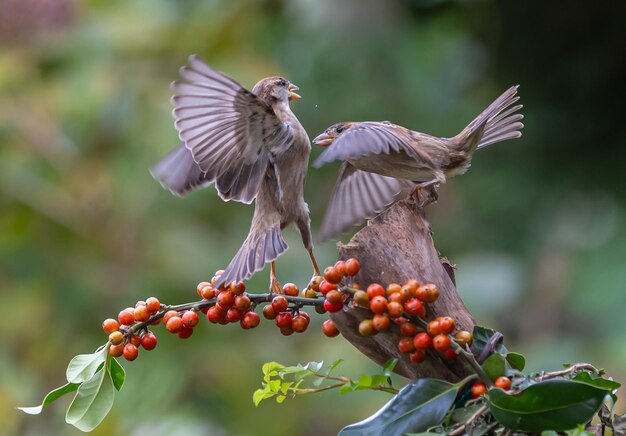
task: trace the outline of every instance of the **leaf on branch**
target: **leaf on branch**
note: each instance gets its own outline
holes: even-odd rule
[[[107,367],[103,366],[92,378],[86,381],[81,384],[74,399],[67,410],[66,417],[66,422],[85,432],[89,432],[99,425],[109,412],[113,404],[115,393],[113,381]]]
[[[278,374],[278,371],[285,369],[284,365],[271,361],[273,362],[266,362],[262,367],[262,373],[267,376],[267,375],[274,376]]]
[[[378,411],[370,417],[364,420],[346,427],[339,432],[340,436],[363,435],[396,434],[403,434],[409,432],[423,432],[432,427],[440,424],[448,412],[462,384],[451,384],[441,380],[433,379],[419,379],[405,387]]]
[[[483,369],[489,378],[494,381],[505,373],[505,359],[503,355],[499,353],[493,353],[486,359],[482,365]]]
[[[28,407],[16,407],[25,413],[32,415],[36,415],[41,413],[47,406],[55,400],[68,393],[76,391],[81,384],[75,383],[68,383],[63,386],[57,388],[49,392],[44,398],[42,404],[38,406]]]
[[[91,354],[83,354],[75,356],[70,362],[66,371],[66,378],[69,383],[81,383],[91,379],[98,369],[101,364],[105,362],[106,356],[108,355],[108,351],[106,347],[104,347],[97,351]]]
[[[488,400],[490,409],[495,418],[504,426],[513,430],[532,432],[537,432],[547,429],[558,431],[565,431],[590,421],[601,406],[604,398],[610,391],[586,383],[570,380],[555,378],[536,383],[517,394],[509,395],[500,389],[494,388],[489,391]]]
[[[525,366],[525,358],[522,354],[514,352],[508,352],[506,355],[506,360],[509,365],[514,369],[518,370],[519,371],[523,371],[523,370]]]
[[[573,377],[573,381],[574,380],[586,383],[602,389],[613,391],[619,388],[621,384],[617,382],[611,380],[605,379],[598,375],[593,375],[586,371],[580,371]]]
[[[126,375],[125,371],[116,359],[111,356],[108,360],[110,374],[113,381],[114,386],[118,392],[122,389],[125,379]]]
[[[475,326],[472,333],[473,337],[473,347],[475,351],[475,356],[480,356],[489,342],[492,337],[498,332],[494,330],[479,326]],[[494,350],[495,351],[504,355],[509,351],[506,348],[503,344],[503,337],[502,335],[495,345]]]

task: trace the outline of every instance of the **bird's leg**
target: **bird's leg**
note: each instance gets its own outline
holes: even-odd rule
[[[275,269],[275,262],[273,261],[271,262],[270,271],[270,285],[269,289],[271,294],[275,293],[280,294],[282,294],[282,286],[278,280],[276,276]]]
[[[308,253],[313,267],[313,276],[319,276],[320,274],[319,268],[313,252],[312,248],[307,248]]]

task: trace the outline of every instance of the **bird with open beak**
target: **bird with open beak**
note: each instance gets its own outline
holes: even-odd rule
[[[182,143],[151,170],[154,178],[175,195],[182,196],[194,189],[214,184],[220,197],[225,201],[233,200],[249,204],[255,201],[255,210],[248,236],[217,282],[217,286],[245,280],[271,262],[270,289],[274,292],[281,292],[281,286],[275,274],[275,259],[288,249],[280,231],[291,223],[295,223],[313,265],[314,275],[320,275],[314,255],[310,227],[309,210],[303,196],[304,186],[311,146],[306,132],[290,108],[289,101],[301,98],[295,92],[299,88],[283,77],[268,77],[258,82],[250,92],[234,80],[210,67],[195,56],[190,56],[189,65],[181,68],[180,73],[184,81],[172,83],[172,87],[177,95],[173,96],[175,124]]]
[[[394,203],[405,198],[418,187],[434,186],[445,182],[450,177],[464,173],[469,169],[474,151],[502,141],[521,137],[523,115],[518,112],[523,105],[514,105],[519,99],[517,93],[518,85],[510,88],[494,101],[459,134],[450,138],[441,138],[414,131],[387,121],[375,122],[345,122],[334,124],[314,139],[313,143],[327,148],[314,163],[315,167],[337,160],[343,161],[338,179],[333,192],[320,230],[319,239],[324,241],[337,236],[351,227],[375,216]]]

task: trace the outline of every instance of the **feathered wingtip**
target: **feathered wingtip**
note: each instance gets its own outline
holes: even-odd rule
[[[162,186],[176,196],[183,197],[191,190],[208,185],[212,182],[199,167],[194,160],[191,152],[186,148],[184,144],[181,144],[158,163],[149,172],[155,180],[159,181]]]

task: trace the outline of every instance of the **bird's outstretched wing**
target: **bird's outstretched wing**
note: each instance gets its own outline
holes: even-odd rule
[[[404,128],[385,121],[380,122],[358,122],[335,139],[332,143],[317,159],[314,164],[315,168],[336,160],[353,160],[365,156],[396,153],[405,153],[415,160],[426,164],[431,161],[427,153],[414,146],[414,142],[410,130]]]
[[[281,147],[293,138],[292,127],[287,123],[280,121],[270,106],[229,77],[211,68],[194,55],[189,57],[189,65],[181,68],[180,73],[184,81],[173,82],[172,87],[176,94],[172,99],[175,106],[173,113],[179,136],[188,150],[202,173],[202,185],[214,182],[221,198],[225,200],[234,200],[246,203],[253,202],[266,171],[272,148]]]
[[[322,242],[337,236],[351,227],[375,216],[386,209],[390,205],[408,195],[417,186],[413,182],[359,170],[345,161],[341,167],[339,176],[327,208],[318,238]]]

